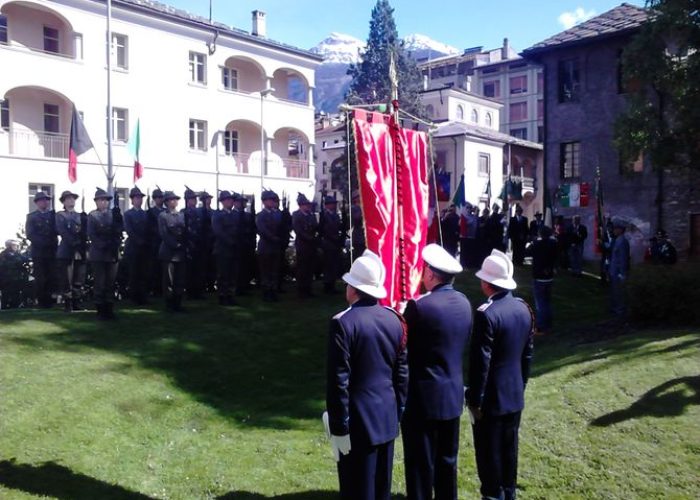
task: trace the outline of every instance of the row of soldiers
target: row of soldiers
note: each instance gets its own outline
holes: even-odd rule
[[[235,295],[247,293],[254,278],[261,287],[264,301],[276,301],[292,230],[296,233],[297,284],[300,297],[312,296],[311,287],[320,251],[323,263],[324,292],[335,293],[335,283],[343,267],[348,219],[337,214],[338,201],[332,197],[323,197],[324,207],[318,219],[309,200],[302,193],[297,200],[300,208],[292,216],[286,198],[281,201],[275,191],[265,190],[261,194],[262,208],[256,215],[254,204],[247,210],[248,197],[234,192],[220,191],[218,198],[221,209],[212,208],[213,197],[206,192],[184,191],[185,208],[178,210],[179,196],[171,191],[155,190],[149,198],[136,186],[129,193],[131,207],[122,214],[117,200],[99,187],[93,196],[97,208],[88,214],[76,212],[77,194],[65,190],[59,199],[63,206],[61,211],[50,210],[51,197],[41,191],[34,198],[37,209],[27,216],[26,231],[30,244],[36,303],[41,308],[53,307],[54,278],[58,278],[58,289],[66,311],[82,310],[88,262],[93,278],[93,295],[99,319],[114,318],[115,283],[122,251],[123,232],[127,235],[123,250],[122,289],[137,306],[147,305],[149,297],[163,295],[167,310],[181,311],[185,293],[192,299],[202,298],[205,292],[217,290],[220,306],[236,305]],[[355,225],[352,239],[360,253],[365,248],[359,205],[351,211]]]

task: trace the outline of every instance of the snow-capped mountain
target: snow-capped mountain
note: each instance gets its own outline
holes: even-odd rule
[[[429,57],[437,57],[447,55],[457,54],[461,50],[434,40],[425,35],[417,34],[412,34],[403,38],[405,49],[411,53],[415,59],[420,59]]]
[[[365,46],[365,42],[349,35],[334,32],[316,46],[311,49],[311,51],[324,57],[324,64],[349,64],[356,63],[359,59],[359,55]]]

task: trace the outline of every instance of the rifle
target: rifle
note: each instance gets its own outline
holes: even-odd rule
[[[349,223],[349,218],[347,201],[344,197],[341,204],[341,228],[343,239],[347,238],[347,234],[350,226]]]
[[[114,231],[114,243],[116,252],[118,256],[118,254],[121,243],[122,238],[123,218],[119,204],[119,194],[118,189],[115,185],[114,192],[112,212],[113,219],[112,223],[112,227]]]
[[[147,210],[150,210],[151,207],[150,202],[150,188],[148,188],[147,191],[146,202]]]
[[[81,246],[79,251],[84,258],[87,248],[87,243],[88,235],[87,231],[88,219],[88,215],[85,210],[85,199],[84,190],[83,188],[81,199],[81,208],[80,221],[81,225],[80,236],[80,240]]]

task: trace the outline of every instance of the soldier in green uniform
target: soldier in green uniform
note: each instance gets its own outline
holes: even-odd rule
[[[162,292],[162,282],[161,267],[159,257],[159,253],[161,241],[158,220],[161,213],[165,211],[163,193],[158,187],[151,193],[152,206],[148,209],[150,234],[150,277],[150,287],[151,293],[155,296],[160,296]]]
[[[115,210],[109,210],[109,203],[112,198],[104,189],[97,188],[94,198],[97,208],[88,214],[88,236],[90,240],[88,256],[94,278],[93,294],[96,306],[98,319],[114,319],[114,289],[118,263],[118,253],[123,229],[123,225]]]
[[[341,230],[341,220],[337,211],[337,200],[333,197],[327,196],[324,201],[325,207],[321,213],[322,220],[319,231],[321,238],[321,245],[323,252],[323,272],[324,292],[328,294],[336,294],[335,283],[338,277],[339,271],[339,267],[342,261],[342,250],[345,242]]]
[[[314,265],[316,258],[317,247],[318,241],[317,237],[318,225],[315,214],[311,210],[312,203],[304,194],[300,193],[297,199],[299,209],[293,213],[292,217],[293,229],[295,233],[295,241],[297,272],[297,278],[298,292],[300,297],[304,298],[312,296],[312,286]]]
[[[28,259],[20,251],[20,243],[16,240],[11,239],[5,241],[5,248],[0,254],[0,309],[6,309],[17,308],[21,306],[24,300],[24,293],[26,285],[29,280],[29,272]]]
[[[161,241],[159,252],[159,258],[162,264],[163,292],[165,296],[166,309],[170,311],[179,312],[183,311],[182,304],[182,298],[185,290],[186,270],[186,235],[185,216],[183,212],[178,212],[177,205],[180,198],[170,190],[164,193],[165,210],[159,215],[158,222],[159,233]]]
[[[134,304],[138,306],[147,304],[149,268],[150,262],[150,247],[149,214],[142,207],[144,195],[138,187],[133,187],[129,194],[132,206],[124,215],[124,224],[128,237],[125,247],[125,258],[128,264],[128,271],[129,295]]]
[[[248,294],[251,287],[251,279],[258,278],[257,269],[257,262],[255,256],[256,250],[257,236],[255,219],[254,204],[249,210],[245,210],[248,200],[247,196],[242,196],[240,243],[240,264],[238,276],[237,293],[239,296]]]
[[[189,299],[199,300],[203,298],[205,283],[205,277],[198,267],[205,249],[204,234],[204,226],[205,222],[202,212],[196,207],[197,201],[197,193],[187,187],[184,194],[186,206],[182,211],[184,215],[187,230],[186,234],[187,254],[187,267],[186,288]]]
[[[69,191],[64,191],[59,198],[65,209],[57,212],[55,220],[56,230],[61,239],[56,253],[59,287],[63,299],[65,312],[77,311],[83,309],[81,305],[82,291],[86,274],[86,243],[82,226],[81,215],[75,211],[75,206],[78,195]]]
[[[219,196],[219,200],[222,205],[221,209],[214,214],[212,220],[212,228],[215,237],[214,252],[217,268],[217,287],[219,295],[219,304],[227,306],[237,305],[234,299],[234,288],[237,283],[237,274],[239,262],[239,238],[241,215],[240,208],[241,204],[240,195],[226,191],[222,191]],[[234,204],[239,205],[234,209]]]
[[[279,202],[279,196],[273,191],[266,190],[262,192],[261,197],[264,207],[258,214],[256,218],[256,227],[260,238],[257,251],[259,260],[261,283],[264,301],[277,301],[277,291],[280,267],[280,254],[282,245],[281,230],[282,219],[280,211],[276,207]]]
[[[25,225],[27,237],[31,243],[30,250],[34,281],[34,295],[36,303],[40,308],[51,308],[53,304],[52,293],[55,288],[54,284],[55,262],[57,246],[57,236],[55,226],[55,212],[49,208],[52,197],[43,192],[36,192],[34,200],[37,209],[28,215]]]
[[[213,196],[204,190],[199,196],[201,204],[198,209],[202,220],[202,250],[199,260],[196,265],[197,271],[201,274],[203,281],[203,291],[208,292],[213,291],[215,287],[216,275],[216,269],[215,260],[213,257],[213,251],[215,239],[212,228],[212,221],[213,215],[217,210],[213,209],[211,205]]]

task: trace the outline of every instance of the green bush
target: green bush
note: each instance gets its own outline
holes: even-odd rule
[[[646,264],[633,269],[627,289],[630,320],[637,323],[685,326],[700,324],[700,263],[683,263],[671,266]]]

